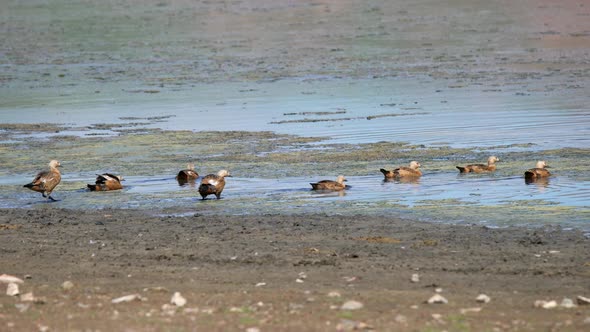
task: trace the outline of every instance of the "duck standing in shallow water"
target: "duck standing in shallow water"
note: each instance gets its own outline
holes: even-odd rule
[[[225,185],[225,177],[231,177],[230,173],[226,170],[221,170],[216,174],[210,174],[204,177],[201,181],[201,183],[198,189],[200,195],[201,195],[203,200],[209,195],[215,195],[219,200]]]
[[[495,163],[501,160],[495,156],[490,156],[487,161],[487,165],[483,164],[474,164],[463,166],[456,166],[457,169],[459,169],[460,173],[475,173],[492,172],[496,170],[496,166]]]
[[[187,165],[187,169],[182,170],[177,174],[176,179],[181,186],[189,182],[190,181],[194,181],[199,177],[198,173],[194,170],[194,164],[190,163]]]
[[[525,180],[530,181],[535,181],[535,180],[549,177],[552,174],[545,168],[549,168],[549,167],[545,161],[539,161],[536,163],[536,167],[528,170],[524,173]]]
[[[60,183],[61,179],[61,174],[57,167],[62,167],[59,161],[55,160],[51,160],[49,164],[49,170],[43,171],[38,173],[31,183],[22,186],[30,189],[34,191],[41,192],[43,197],[45,197],[53,201],[57,201],[50,196],[54,188]]]
[[[312,185],[312,190],[325,190],[338,191],[346,189],[346,184],[345,186],[344,182],[347,181],[343,175],[339,175],[336,181],[330,180],[324,180],[314,183],[310,183],[311,187]]]
[[[123,188],[121,182],[124,181],[122,176],[115,175],[107,173],[102,174],[98,174],[96,179],[95,184],[88,184],[87,186],[90,191],[102,191],[119,190]]]
[[[408,167],[400,167],[393,170],[389,170],[381,169],[380,170],[384,175],[386,179],[399,178],[416,178],[421,177],[422,173],[418,168],[422,165],[416,161],[412,161]]]

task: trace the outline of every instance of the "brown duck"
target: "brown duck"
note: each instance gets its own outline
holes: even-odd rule
[[[391,178],[414,177],[419,177],[423,174],[418,168],[422,165],[416,161],[412,161],[408,167],[401,167],[391,170],[379,169],[384,174],[385,178]]]
[[[474,164],[463,166],[456,166],[457,169],[459,169],[460,173],[475,173],[492,172],[496,170],[496,166],[495,163],[501,160],[495,156],[490,156],[487,161],[487,165],[483,164]]]
[[[199,193],[202,197],[203,201],[208,195],[215,195],[219,200],[225,185],[225,177],[231,177],[230,173],[226,170],[221,170],[216,174],[210,174],[204,177],[201,181],[200,185],[198,189]]]
[[[311,187],[312,185],[312,190],[325,190],[338,191],[346,189],[346,184],[345,186],[344,182],[347,181],[343,175],[339,175],[336,181],[330,180],[323,180],[316,183],[310,183]]]
[[[539,161],[536,163],[536,167],[525,171],[524,176],[526,180],[534,180],[551,176],[551,173],[545,168],[549,168],[549,167],[545,161]]]
[[[123,177],[107,173],[102,174],[98,174],[96,179],[95,184],[88,184],[87,187],[92,191],[102,191],[119,190],[123,188],[121,182],[124,181]]]
[[[43,171],[38,173],[31,183],[24,185],[24,187],[28,188],[34,191],[41,192],[42,196],[53,201],[57,201],[50,196],[54,188],[60,183],[61,179],[61,174],[57,167],[61,167],[59,161],[55,160],[51,160],[49,164],[49,170]]]
[[[198,174],[194,169],[194,164],[190,163],[187,165],[187,169],[182,170],[177,174],[176,179],[179,183],[187,183],[188,181],[192,181],[196,180],[199,176]]]

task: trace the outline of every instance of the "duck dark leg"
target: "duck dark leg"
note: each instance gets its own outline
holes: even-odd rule
[[[47,198],[54,202],[57,201],[57,200],[52,197],[49,195],[48,194]]]

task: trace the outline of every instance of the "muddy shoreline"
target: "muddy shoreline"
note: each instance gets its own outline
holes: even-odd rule
[[[157,217],[157,211],[110,210],[76,211],[57,209],[49,205],[42,210],[2,209],[0,216],[0,250],[2,254],[2,272],[25,279],[20,292],[31,292],[44,303],[21,302],[18,297],[0,296],[2,328],[10,330],[35,330],[46,326],[51,330],[155,330],[159,331],[238,330],[255,327],[261,330],[328,330],[359,328],[363,329],[428,331],[457,330],[495,330],[506,331],[537,330],[580,331],[590,327],[590,306],[548,309],[534,308],[535,300],[555,300],[559,304],[565,298],[588,296],[590,242],[581,232],[557,227],[494,229],[475,225],[459,226],[407,221],[389,217],[306,215],[215,216]],[[187,300],[185,307],[174,309],[163,307],[178,290]],[[110,301],[121,296],[138,293],[145,300],[114,304]],[[425,304],[438,287],[449,304]],[[342,311],[341,306],[350,300],[362,302],[363,309]],[[493,300],[486,304],[474,301],[481,292]],[[75,286],[64,291],[60,285],[69,279]],[[410,282],[411,274],[419,274],[420,282]]]

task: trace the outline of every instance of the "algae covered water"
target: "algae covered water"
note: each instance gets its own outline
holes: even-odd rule
[[[508,7],[494,2],[470,2],[442,8],[435,0],[411,4],[376,0],[371,5],[345,2],[260,2],[255,6],[247,2],[187,3],[180,1],[147,3],[137,7],[128,2],[74,6],[58,1],[51,3],[10,1],[2,12],[4,47],[0,62],[0,207],[97,209],[128,208],[156,210],[164,214],[218,213],[223,214],[312,213],[398,216],[440,222],[485,224],[490,226],[555,224],[586,228],[590,219],[590,113],[589,80],[590,24],[584,17],[589,9],[563,2],[558,9],[528,1]],[[191,161],[202,175],[224,168],[233,172],[221,200],[200,201],[194,186],[178,187],[173,175]],[[63,179],[55,194],[61,201],[47,205],[39,195],[21,188],[52,158],[62,161]],[[405,165],[416,159],[423,165],[424,177],[413,183],[384,182],[378,169]],[[103,171],[124,175],[126,188],[121,192],[91,193],[82,189]],[[492,174],[458,176],[455,165],[484,162],[491,155],[499,156],[498,170]],[[345,175],[351,188],[343,193],[311,193],[309,182],[334,178]],[[521,175],[539,160],[547,160],[555,176],[548,181],[527,185]]]

